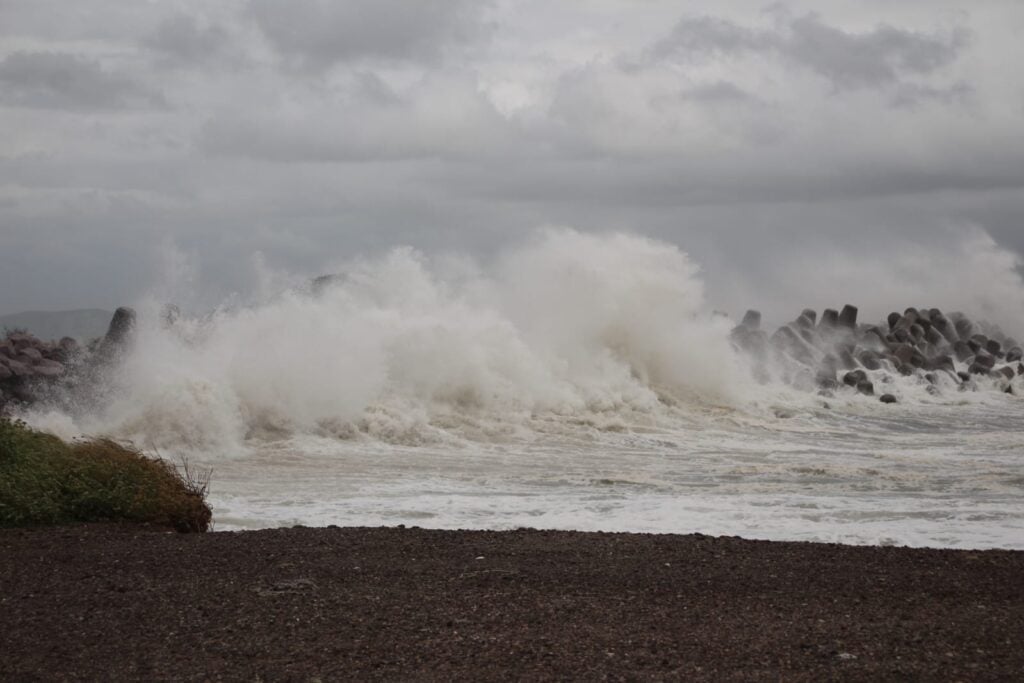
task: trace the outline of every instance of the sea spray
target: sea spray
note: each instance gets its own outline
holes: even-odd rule
[[[78,417],[84,430],[119,434],[159,448],[239,451],[250,438],[306,432],[349,436],[368,429],[383,414],[411,421],[395,433],[430,432],[433,419],[450,420],[453,413],[474,413],[512,422],[540,413],[581,417],[604,413],[650,414],[679,401],[716,404],[740,401],[751,381],[743,360],[728,344],[729,321],[707,313],[696,266],[675,246],[632,235],[593,235],[553,228],[500,257],[491,275],[449,277],[424,254],[402,247],[376,260],[356,260],[312,291],[290,289],[256,305],[219,310],[203,319],[179,319],[170,323],[151,309],[141,318],[135,347],[110,379],[112,400],[98,409],[88,405]]]
[[[455,528],[547,527],[740,534],[748,537],[968,547],[1021,547],[1024,519],[1019,396],[1001,392],[1004,380],[977,375],[965,382],[940,372],[934,384],[923,375],[874,371],[875,388],[899,397],[892,406],[842,385],[829,397],[801,384],[786,363],[765,367],[733,349],[732,320],[710,313],[696,266],[677,248],[641,237],[548,230],[483,265],[399,248],[379,258],[348,261],[314,284],[293,284],[267,296],[240,296],[204,317],[163,317],[161,302],[141,307],[133,350],[107,377],[107,398],[56,411],[38,405],[28,417],[33,424],[69,437],[82,433],[132,439],[139,446],[215,468],[211,498],[219,529],[301,524],[403,524]],[[1016,274],[996,270],[996,291],[977,280],[971,301],[1014,301]],[[928,297],[923,301],[895,301],[861,317],[880,326],[889,306],[948,304]],[[794,296],[789,315],[796,315],[806,300]],[[294,282],[274,275],[265,282]]]

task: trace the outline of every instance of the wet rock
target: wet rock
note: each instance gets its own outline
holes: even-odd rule
[[[812,327],[816,325],[817,319],[817,312],[814,310],[809,308],[802,311],[801,316],[807,318],[810,322]]]
[[[877,352],[866,350],[859,354],[858,358],[863,367],[870,371],[878,370],[882,367]]]
[[[888,404],[893,404],[898,402],[896,397],[892,394],[882,394],[879,400],[883,403]]]
[[[886,336],[882,329],[876,326],[872,326],[865,330],[862,337],[861,343],[873,351],[879,352],[887,348]]]
[[[925,340],[932,345],[938,347],[947,345],[948,343],[944,336],[934,327],[930,327],[925,333]]]
[[[998,357],[1002,357],[1002,347],[999,341],[993,339],[989,339],[984,347],[987,352],[993,356]]]
[[[110,343],[123,344],[128,342],[134,330],[136,322],[136,315],[133,309],[125,307],[119,307],[114,314],[104,339],[105,342]]]
[[[811,364],[813,357],[813,353],[805,341],[789,326],[783,326],[776,331],[771,338],[771,342],[773,346],[793,359],[806,365]]]
[[[1024,357],[1024,350],[1020,347],[1014,347],[1009,349],[1006,354],[1006,361],[1010,363],[1017,362],[1021,361]]]
[[[982,366],[987,369],[991,369],[995,366],[996,362],[995,358],[983,352],[979,352],[974,359],[974,363]]]
[[[849,348],[839,348],[837,352],[840,367],[848,370],[852,370],[858,367],[858,363]]]
[[[133,340],[136,321],[136,315],[133,309],[125,307],[120,307],[115,311],[106,334],[100,343],[96,353],[95,361],[101,365],[113,362],[125,352]]]
[[[26,378],[34,375],[31,365],[29,365],[13,359],[8,359],[6,365],[14,377],[19,378]]]
[[[14,376],[11,370],[4,364],[0,364],[0,381],[8,380]]]
[[[858,307],[848,304],[846,304],[839,315],[838,321],[840,326],[845,327],[852,330],[856,328],[858,312]]]
[[[950,372],[955,372],[955,365],[952,357],[947,354],[943,354],[932,358],[928,361],[927,368],[933,370],[944,370]]]
[[[954,314],[953,323],[954,327],[960,339],[965,340],[969,339],[974,333],[974,326],[972,322],[961,315]]]
[[[819,329],[826,330],[833,330],[839,325],[839,313],[834,309],[824,309],[819,325]]]
[[[868,380],[864,380],[859,382],[856,386],[858,393],[869,396],[873,396],[875,392],[874,391],[874,386],[872,382]]]
[[[976,361],[970,365],[968,369],[968,373],[972,375],[988,375],[991,369],[990,367],[979,363]]]
[[[868,380],[866,373],[862,370],[858,369],[845,373],[843,377],[843,383],[849,386],[858,386],[859,384]]]
[[[958,341],[954,344],[953,351],[958,362],[965,362],[973,356],[974,352],[966,341]]]
[[[996,371],[1008,380],[1012,380],[1016,375],[1016,373],[1014,369],[1008,366],[1005,366]]]
[[[762,330],[752,330],[742,326],[739,326],[731,332],[731,339],[735,345],[751,354],[756,358],[763,357],[767,344],[767,336]]]
[[[33,368],[36,374],[43,377],[54,378],[63,375],[65,371],[64,365],[56,361],[50,360],[42,360],[34,365]]]
[[[30,347],[24,347],[19,353],[17,358],[23,362],[27,362],[32,364],[43,359],[42,354],[38,348]]]
[[[901,314],[896,312],[892,312],[887,316],[887,321],[890,331],[895,330],[899,323],[902,318]]]
[[[741,325],[750,330],[756,330],[760,329],[762,317],[761,313],[759,311],[751,309],[746,312],[742,320]]]

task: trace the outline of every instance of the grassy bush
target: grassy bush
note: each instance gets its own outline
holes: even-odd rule
[[[207,488],[205,479],[195,479],[186,466],[184,474],[162,459],[148,457],[135,450],[105,439],[96,439],[67,443],[54,436],[30,429],[24,423],[0,418],[0,526],[4,527],[100,521],[119,521],[147,523],[170,527],[185,532],[204,532],[210,527],[211,512],[205,501]]]

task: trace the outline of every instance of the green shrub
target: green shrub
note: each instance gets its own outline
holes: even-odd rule
[[[207,489],[205,478],[195,479],[186,466],[183,473],[162,459],[148,457],[138,451],[106,439],[94,439],[67,443],[54,436],[30,429],[22,422],[0,418],[0,527],[26,526],[101,521],[121,521],[155,524],[183,531],[202,532],[209,528],[212,513],[205,501]]]

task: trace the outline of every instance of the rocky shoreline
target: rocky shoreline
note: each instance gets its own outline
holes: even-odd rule
[[[733,347],[749,359],[756,379],[762,382],[779,381],[829,398],[842,390],[877,397],[884,403],[899,402],[898,392],[891,388],[897,376],[913,377],[930,392],[996,390],[1014,394],[1024,390],[1024,348],[994,325],[977,322],[958,312],[946,316],[939,308],[908,308],[902,313],[894,312],[877,324],[858,323],[858,308],[847,304],[841,309],[825,309],[819,318],[816,310],[806,309],[794,320],[781,326],[770,334],[761,328],[761,313],[750,309],[729,336]],[[63,410],[102,399],[109,372],[132,342],[136,321],[135,311],[122,307],[115,312],[106,335],[83,346],[68,336],[58,341],[42,341],[26,331],[12,331],[0,340],[0,415],[11,407],[50,404]],[[167,305],[161,314],[161,323],[172,334],[185,334],[177,328],[182,315],[175,305]],[[317,297],[324,286],[319,279],[313,283],[310,294]]]
[[[626,680],[1017,680],[1024,667],[1024,552],[940,550],[750,541],[737,538],[522,530],[502,532],[374,528],[309,528],[187,535],[103,525],[31,530],[0,530],[0,680],[46,680]]]
[[[132,340],[136,322],[136,315],[133,309],[122,307],[115,311],[105,335],[82,346],[75,338],[65,337],[55,341],[41,340],[27,330],[8,331],[0,341],[0,416],[12,405],[29,406],[45,402],[64,407],[67,403],[95,397],[101,392],[106,370],[115,365]]]
[[[806,309],[793,321],[782,325],[770,335],[761,329],[761,313],[750,309],[731,333],[733,346],[753,358],[755,371],[765,381],[772,372],[788,384],[829,397],[839,390],[850,390],[869,396],[879,395],[882,403],[896,403],[897,396],[884,390],[897,376],[914,377],[933,394],[939,394],[944,386],[962,391],[979,390],[979,381],[988,380],[988,387],[1013,394],[1019,389],[1018,377],[1024,376],[1024,351],[1018,342],[995,326],[976,322],[959,312],[947,316],[938,308],[907,308],[903,313],[893,312],[880,324],[858,324],[858,308],[849,304],[840,309],[825,309],[819,321],[816,310]]]

